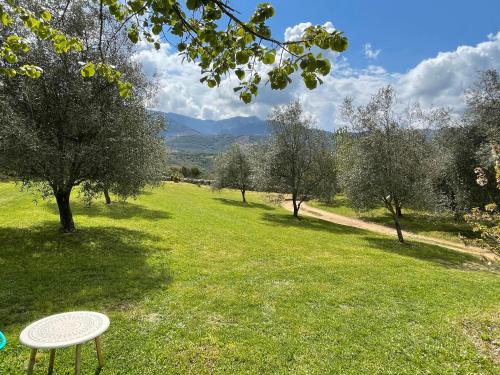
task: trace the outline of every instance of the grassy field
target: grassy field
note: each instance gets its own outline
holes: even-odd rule
[[[17,338],[24,325],[46,315],[63,311],[87,309],[108,313],[112,324],[102,340],[107,363],[101,374],[286,374],[473,374],[499,374],[500,366],[494,362],[500,315],[500,275],[469,256],[422,244],[399,245],[395,239],[312,219],[297,220],[282,209],[269,206],[256,194],[249,194],[250,203],[245,206],[239,203],[239,192],[214,193],[203,187],[169,184],[128,203],[117,203],[107,207],[100,202],[87,209],[75,198],[74,210],[78,233],[59,234],[56,205],[51,201],[32,202],[32,194],[19,192],[12,184],[2,183],[0,187],[0,327],[10,342],[0,353],[0,374],[20,374],[25,368],[30,351],[18,343]],[[72,373],[74,350],[67,349],[57,352],[55,374]],[[96,362],[93,346],[89,343],[83,349],[82,374],[94,373]],[[38,373],[44,373],[48,362],[48,352],[38,355]]]
[[[459,234],[466,238],[475,238],[476,236],[465,222],[458,222],[454,220],[453,215],[444,213],[440,214],[413,210],[403,208],[403,216],[401,219],[401,223],[403,230],[411,231],[419,234],[456,242],[461,242]],[[323,209],[330,212],[349,217],[358,218],[362,220],[372,222],[394,228],[394,222],[388,211],[383,207],[378,208],[363,212],[356,212],[353,208],[349,207],[347,198],[338,194],[331,203],[327,204],[316,201],[307,202],[310,206]]]

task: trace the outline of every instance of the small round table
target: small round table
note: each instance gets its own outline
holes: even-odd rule
[[[28,375],[32,374],[35,362],[36,353],[38,349],[49,349],[50,351],[48,374],[52,374],[55,357],[55,349],[64,348],[76,345],[75,364],[75,374],[80,374],[81,349],[82,344],[94,339],[95,343],[99,367],[102,368],[104,364],[104,360],[101,348],[100,337],[108,328],[110,323],[109,319],[106,315],[96,312],[80,311],[57,314],[47,317],[37,321],[31,324],[22,331],[20,335],[20,342],[26,346],[31,347],[31,353],[28,368]]]

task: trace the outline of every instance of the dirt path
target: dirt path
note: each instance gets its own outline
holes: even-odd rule
[[[301,204],[300,214],[311,217],[317,218],[337,224],[347,226],[363,229],[377,233],[396,237],[395,229],[377,224],[363,221],[359,219],[352,218],[336,214],[320,209],[311,207],[304,203]],[[479,247],[464,245],[450,241],[425,236],[406,231],[403,231],[403,237],[416,241],[439,246],[449,249],[482,257],[488,261],[500,261],[499,257],[487,250]],[[282,205],[286,209],[293,212],[292,202],[289,200],[285,200]]]

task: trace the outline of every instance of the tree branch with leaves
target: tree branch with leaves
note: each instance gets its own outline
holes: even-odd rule
[[[99,59],[86,61],[80,72],[85,77],[91,77],[97,73],[116,84],[122,96],[130,96],[132,88],[130,83],[122,79],[121,73],[110,64],[106,57],[109,44],[102,41],[105,33],[109,42],[121,29],[126,28],[129,39],[135,44],[142,40],[159,49],[163,41],[169,40],[177,49],[180,55],[187,61],[196,63],[201,69],[201,82],[212,88],[219,85],[223,77],[234,73],[239,81],[234,90],[243,102],[248,103],[258,94],[259,86],[263,84],[262,67],[268,65],[266,82],[274,90],[286,89],[294,74],[299,74],[307,87],[312,90],[322,83],[321,76],[328,75],[332,67],[329,59],[314,51],[315,47],[324,51],[343,52],[348,48],[348,40],[340,30],[329,31],[322,26],[309,26],[298,41],[282,41],[274,37],[267,22],[276,13],[270,3],[261,3],[247,21],[243,20],[229,1],[213,0],[130,0],[125,2],[117,0],[92,0],[99,5],[100,11],[96,16],[101,24],[100,28]],[[51,41],[57,53],[79,52],[84,48],[79,38],[60,31],[56,24],[64,19],[65,14],[77,0],[62,1],[56,9],[48,9],[42,6],[42,2],[8,0],[0,9],[0,22],[2,29],[2,38],[0,42],[0,74],[11,77],[22,73],[36,79],[44,72],[35,64],[17,65],[18,56],[30,50],[27,38],[16,35],[16,25],[28,31],[36,38]],[[104,11],[121,24],[117,30],[110,30],[103,24],[107,22]],[[60,13],[56,19],[53,13]],[[279,53],[280,59],[275,61]]]

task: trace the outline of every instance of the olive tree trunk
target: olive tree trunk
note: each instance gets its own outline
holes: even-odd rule
[[[390,200],[388,200],[385,196],[383,199],[385,206],[389,212],[390,212],[394,222],[397,233],[398,239],[400,243],[404,243],[404,240],[401,227],[399,220],[398,208],[401,209],[401,205],[396,199],[395,204]]]
[[[246,198],[246,190],[244,189],[239,190],[241,191],[242,197],[242,201],[245,203],[247,203]]]
[[[111,203],[111,198],[109,194],[109,191],[106,187],[104,190],[105,201],[107,205],[110,205]]]
[[[300,207],[300,203],[297,203],[297,197],[294,193],[294,195],[292,195],[293,209],[293,213],[294,217],[298,218],[298,215]]]
[[[71,212],[70,202],[71,188],[64,189],[59,189],[54,191],[54,193],[58,207],[60,219],[61,231],[64,232],[71,232],[75,231],[75,227],[73,219],[72,210]]]
[[[400,243],[404,243],[404,237],[403,239],[402,229],[397,214],[392,214],[395,226],[397,233],[398,239]]]

